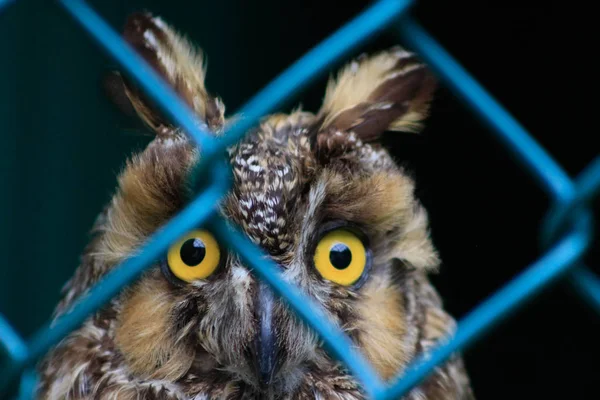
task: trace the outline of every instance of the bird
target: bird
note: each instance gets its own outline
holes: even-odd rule
[[[374,54],[358,56],[329,79],[321,107],[315,114],[301,109],[266,116],[223,154],[232,170],[232,187],[216,206],[216,212],[253,242],[275,263],[280,276],[310,298],[346,335],[382,379],[389,383],[406,371],[412,361],[450,339],[457,326],[428,277],[439,269],[440,259],[431,239],[427,212],[415,195],[415,181],[403,167],[398,166],[382,142],[382,136],[421,131],[437,85],[435,75],[412,53],[398,46]],[[208,228],[200,226],[182,236],[136,280],[59,343],[40,361],[37,398],[50,400],[113,399],[199,400],[204,399],[368,399],[367,393],[349,371],[326,351],[320,338],[296,316],[289,306]],[[146,148],[130,157],[119,175],[114,195],[95,221],[79,265],[65,287],[54,318],[65,315],[100,279],[141,248],[147,239],[195,197],[190,178],[203,153],[183,129],[172,123],[129,77],[116,72],[110,90],[121,108],[138,116],[154,135]],[[121,36],[173,90],[191,111],[197,124],[216,137],[226,135],[228,127],[244,116],[225,117],[224,101],[208,92],[205,85],[206,67],[202,52],[161,18],[146,11],[129,15]],[[402,398],[409,400],[471,400],[474,396],[462,357],[456,353]]]

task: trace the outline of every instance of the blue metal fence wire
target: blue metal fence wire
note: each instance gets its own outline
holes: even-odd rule
[[[591,241],[593,219],[588,206],[591,199],[600,192],[600,156],[576,180],[572,180],[565,172],[506,110],[498,103],[416,22],[404,14],[410,4],[410,0],[380,0],[310,51],[280,75],[255,96],[240,110],[244,117],[231,127],[221,139],[213,139],[195,124],[189,109],[157,75],[83,0],[60,0],[60,4],[121,64],[176,123],[183,127],[202,149],[203,161],[197,172],[203,177],[201,192],[189,205],[151,237],[137,254],[112,271],[66,314],[52,324],[42,327],[27,341],[23,340],[0,314],[0,343],[5,355],[0,378],[0,394],[21,377],[19,399],[32,397],[35,378],[31,370],[22,373],[46,352],[137,277],[149,265],[166,251],[170,244],[195,226],[209,224],[221,241],[238,254],[256,274],[282,296],[301,318],[320,335],[331,354],[343,362],[356,377],[370,397],[377,400],[399,398],[422,381],[432,370],[455,352],[471,345],[502,320],[545,287],[566,273],[581,296],[600,311],[600,280],[580,262]],[[455,336],[439,346],[429,357],[417,359],[402,377],[388,384],[381,381],[373,369],[341,330],[327,319],[319,308],[295,287],[281,279],[275,266],[258,248],[216,214],[215,205],[229,188],[229,169],[224,160],[219,159],[226,148],[235,142],[264,115],[273,111],[335,62],[379,31],[387,28],[394,28],[406,42],[426,60],[438,75],[507,148],[549,195],[553,203],[541,233],[543,243],[552,245],[547,252],[518,276],[479,305],[459,323]],[[0,9],[12,1],[0,0]],[[207,160],[211,160],[211,168],[206,170]]]

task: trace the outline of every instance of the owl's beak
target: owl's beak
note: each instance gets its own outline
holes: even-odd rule
[[[261,387],[265,387],[271,384],[277,367],[278,346],[274,329],[274,322],[273,314],[275,299],[273,292],[266,283],[260,282],[258,288],[258,293],[256,307],[256,313],[258,321],[258,327],[255,345],[256,345],[255,361],[256,371]]]

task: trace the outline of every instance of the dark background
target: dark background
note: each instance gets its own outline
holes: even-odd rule
[[[115,178],[127,155],[149,141],[132,122],[121,116],[105,97],[100,84],[103,74],[116,65],[61,9],[48,2],[21,1],[0,14],[0,200],[0,249],[3,259],[0,269],[0,311],[26,336],[48,319],[59,297],[59,290],[78,264],[78,256],[87,240],[87,231],[114,187]],[[386,140],[398,161],[412,171],[417,180],[418,194],[430,212],[433,238],[445,262],[435,281],[449,309],[458,319],[540,256],[538,230],[549,204],[544,194],[487,131],[468,113],[447,89],[439,89],[426,130],[421,135],[388,135]],[[574,176],[599,153],[597,125],[593,124],[598,104],[591,82],[598,81],[594,14],[581,3],[494,1],[477,2],[420,0],[413,11],[424,26],[529,129],[533,136]],[[208,87],[224,99],[231,113],[294,60],[366,6],[366,1],[241,1],[204,2],[137,0],[128,2],[94,1],[90,4],[117,30],[131,11],[147,9],[161,15],[203,47],[209,59]],[[478,399],[590,399],[599,397],[600,316],[580,301],[567,284],[562,283],[548,290],[464,354]],[[298,96],[306,109],[316,111],[323,93],[326,76]],[[382,34],[354,54],[388,47],[399,41],[393,34]],[[588,263],[598,265],[598,250],[587,256]]]

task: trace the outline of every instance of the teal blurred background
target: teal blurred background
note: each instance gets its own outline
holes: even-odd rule
[[[113,192],[119,170],[132,152],[143,148],[150,138],[138,122],[121,115],[104,94],[102,78],[117,66],[68,15],[51,1],[20,0],[0,13],[0,271],[0,312],[26,337],[50,318],[63,285],[74,271],[94,219]],[[549,201],[486,130],[477,123],[448,90],[439,89],[426,129],[419,135],[388,135],[385,140],[396,159],[416,177],[418,195],[430,213],[433,239],[444,261],[440,274],[433,278],[450,312],[458,319],[541,255],[537,233]],[[596,130],[597,102],[585,101],[600,66],[588,50],[597,47],[597,22],[585,20],[596,16],[582,5],[514,0],[466,1],[418,0],[415,12],[426,28],[529,129],[533,136],[574,176],[599,153]],[[224,98],[229,115],[288,65],[369,4],[364,0],[306,0],[301,2],[228,0],[207,2],[175,0],[98,0],[89,2],[115,30],[120,30],[129,12],[147,10],[160,15],[204,49],[208,59],[208,89]],[[478,399],[532,398],[596,398],[598,372],[600,319],[576,297],[565,283],[551,289],[464,354]],[[297,97],[307,110],[317,110],[327,77],[323,77]],[[398,43],[388,32],[355,52],[372,51]],[[586,260],[600,274],[600,247],[597,242]],[[290,110],[293,104],[281,104],[281,110]]]

